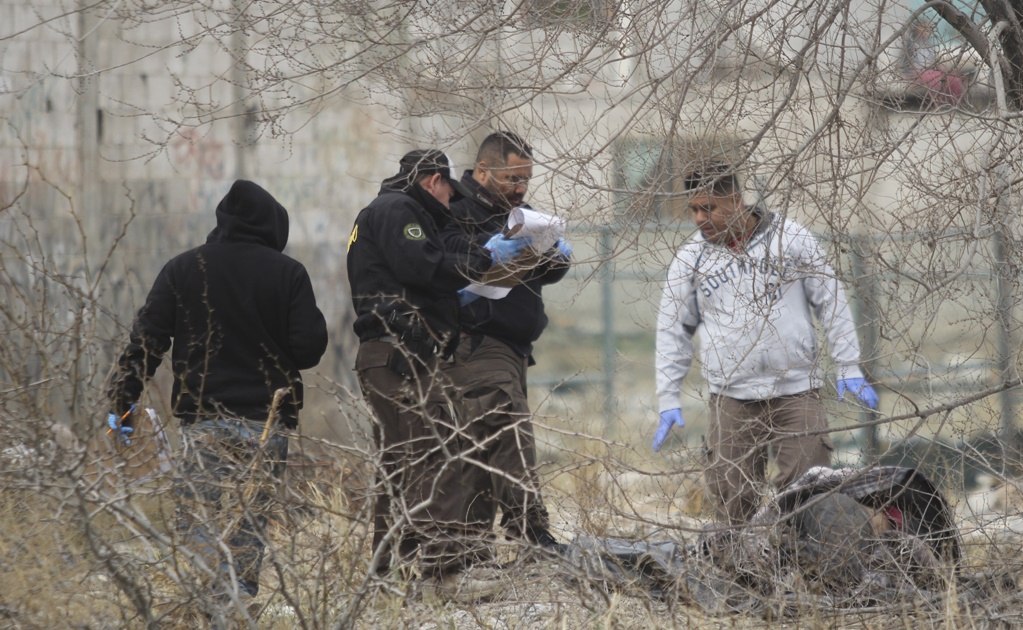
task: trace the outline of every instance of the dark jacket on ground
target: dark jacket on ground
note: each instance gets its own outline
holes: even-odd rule
[[[274,390],[291,387],[292,394],[282,405],[280,419],[286,426],[294,428],[304,398],[300,370],[316,366],[328,345],[325,319],[317,306],[309,276],[301,263],[283,254],[289,231],[287,211],[266,191],[252,182],[237,180],[216,209],[217,227],[210,233],[205,244],[174,257],[163,267],[134,323],[127,348],[118,361],[118,370],[109,393],[115,413],[122,413],[141,396],[145,379],[152,377],[173,340],[172,367],[174,375],[172,411],[187,424],[202,416],[225,415],[265,421]]]
[[[542,298],[542,286],[558,282],[566,276],[570,261],[555,251],[554,257],[534,269],[521,284],[511,289],[507,296],[498,300],[478,298],[461,309],[461,328],[465,333],[489,335],[509,345],[524,357],[530,357],[533,343],[540,337],[548,322]],[[504,207],[478,182],[472,178],[472,171],[465,171],[461,182],[475,193],[474,197],[462,199],[452,204],[451,211],[453,219],[443,231],[442,236],[448,249],[455,251],[465,251],[472,243],[481,246],[494,234],[505,228],[510,209]]]
[[[384,322],[392,310],[403,314],[416,313],[423,319],[446,356],[453,353],[458,341],[458,291],[479,278],[492,264],[489,255],[481,248],[462,247],[457,253],[445,250],[439,231],[449,220],[448,210],[428,192],[416,183],[409,188],[389,180],[384,182],[377,198],[358,215],[348,243],[347,266],[352,298],[357,316],[353,328],[361,341],[395,333]]]

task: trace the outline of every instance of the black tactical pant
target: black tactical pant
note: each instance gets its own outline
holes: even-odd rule
[[[464,388],[464,398],[469,421],[468,430],[474,443],[473,458],[488,468],[473,466],[466,470],[471,490],[468,509],[472,526],[486,536],[491,531],[498,506],[502,511],[501,526],[512,536],[537,542],[536,534],[549,528],[549,517],[541,497],[537,476],[534,434],[528,402],[526,380],[527,360],[505,343],[487,336],[463,336],[456,353],[457,361],[467,372]]]
[[[463,415],[456,382],[460,371],[453,363],[431,359],[428,366],[418,365],[411,377],[404,377],[388,366],[399,349],[389,342],[367,341],[361,344],[355,363],[361,388],[375,415],[374,436],[379,453],[378,488],[374,511],[373,552],[379,558],[375,569],[382,574],[390,568],[396,547],[400,562],[413,562],[418,551],[420,570],[424,577],[433,577],[464,568],[472,562],[474,545],[467,527],[467,516],[464,506],[464,440],[459,431]]]

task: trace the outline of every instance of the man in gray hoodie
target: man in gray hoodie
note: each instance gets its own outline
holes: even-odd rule
[[[657,451],[673,426],[684,426],[680,402],[680,388],[693,360],[693,335],[701,333],[701,362],[710,394],[706,480],[721,520],[733,523],[746,522],[760,504],[756,486],[765,478],[769,445],[774,452],[779,473],[770,482],[779,489],[812,467],[829,465],[833,448],[819,391],[822,383],[814,320],[823,326],[837,371],[839,397],[850,391],[873,409],[878,397],[859,369],[860,350],[852,317],[843,289],[814,236],[806,228],[758,206],[747,206],[742,199],[738,178],[730,165],[714,164],[707,169],[689,174],[684,182],[697,232],[677,253],[669,269],[662,296],[656,335],[656,381],[661,420],[652,447]]]

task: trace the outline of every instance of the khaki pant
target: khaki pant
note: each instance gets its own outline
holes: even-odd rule
[[[488,468],[472,467],[467,470],[471,490],[468,498],[470,519],[485,538],[491,530],[498,506],[502,511],[501,526],[512,536],[536,542],[536,534],[549,528],[549,517],[541,497],[537,476],[534,434],[528,402],[526,380],[527,360],[506,344],[490,336],[464,336],[456,353],[457,361],[467,372],[463,395],[469,422],[469,431],[475,446],[474,459]]]
[[[773,452],[778,470],[771,483],[775,488],[782,488],[812,467],[829,465],[833,449],[829,434],[806,434],[827,427],[826,414],[817,389],[805,393],[766,400],[744,401],[716,395],[711,395],[707,450],[708,464],[705,474],[709,492],[714,501],[718,519],[735,524],[746,522],[759,507],[760,497],[757,487],[765,480],[769,448]]]
[[[393,352],[401,352],[390,343],[368,341],[361,344],[355,363],[361,388],[375,415],[374,435],[380,458],[377,478],[379,489],[375,504],[373,550],[375,554],[383,548],[376,571],[386,572],[390,566],[395,546],[402,562],[413,562],[418,551],[421,572],[425,578],[463,569],[471,561],[470,534],[466,525],[463,449],[466,442],[458,433],[462,415],[457,389],[458,369],[452,363],[433,360],[428,367],[419,366],[412,378],[406,379],[387,366]]]

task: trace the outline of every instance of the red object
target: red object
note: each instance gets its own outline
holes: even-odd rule
[[[903,529],[904,525],[904,519],[902,511],[898,507],[893,504],[890,504],[881,509],[897,529]]]
[[[955,104],[961,100],[965,92],[965,84],[961,76],[955,73],[935,69],[922,71],[916,78],[917,83],[927,89],[929,98],[933,99],[936,103],[947,104]]]

